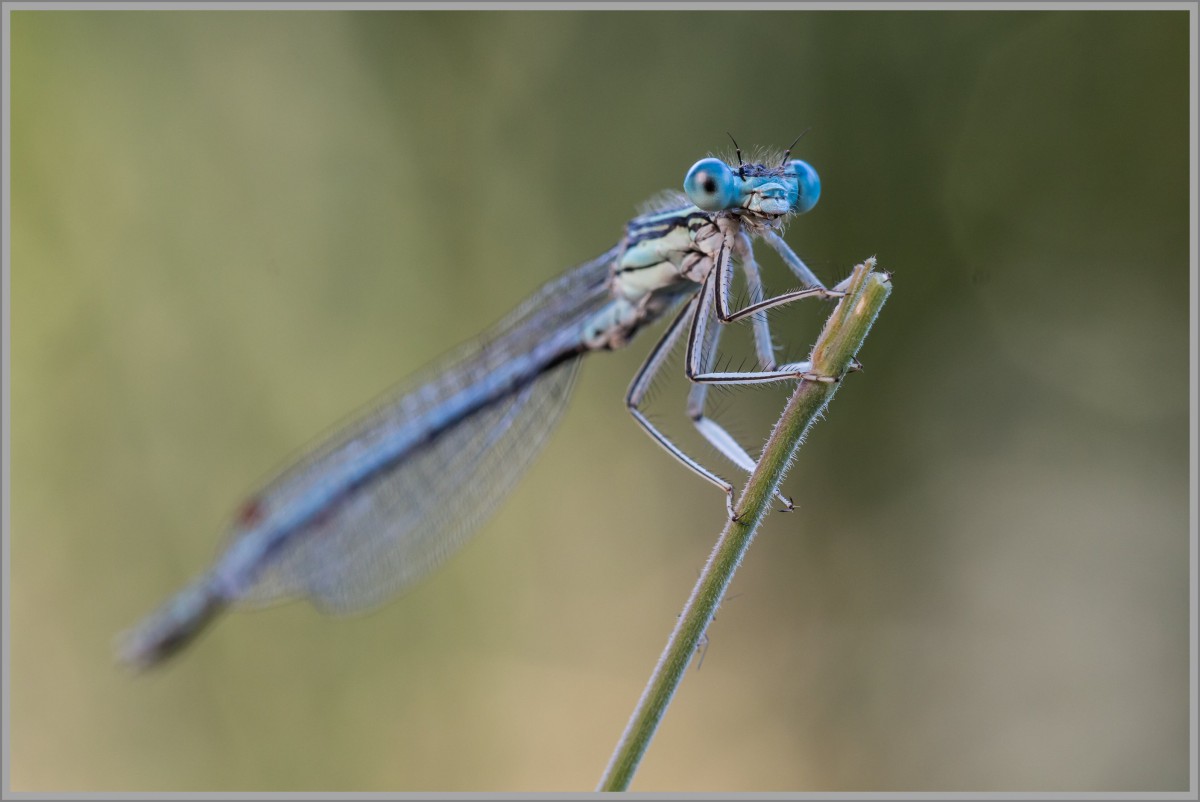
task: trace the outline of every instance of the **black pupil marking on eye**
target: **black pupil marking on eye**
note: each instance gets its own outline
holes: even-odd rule
[[[710,194],[716,192],[716,184],[715,179],[711,176],[705,175],[702,186],[704,191]]]

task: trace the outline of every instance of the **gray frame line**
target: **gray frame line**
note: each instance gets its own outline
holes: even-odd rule
[[[1144,793],[1009,793],[1005,792],[953,793],[863,793],[625,794],[625,798],[655,800],[692,799],[804,800],[817,799],[866,800],[882,799],[913,800],[970,799],[974,800],[1045,799],[1068,800],[1197,800],[1198,687],[1197,668],[1198,545],[1200,453],[1197,428],[1200,415],[1200,327],[1198,221],[1200,198],[1198,174],[1197,88],[1200,4],[1195,0],[1164,2],[1124,2],[1085,0],[1059,0],[1055,2],[958,2],[951,0],[916,2],[723,2],[684,0],[656,0],[652,2],[561,2],[557,0],[525,0],[521,2],[401,2],[357,0],[350,2],[296,2],[292,0],[257,0],[253,2],[0,2],[0,56],[3,60],[0,111],[2,153],[0,157],[2,257],[0,272],[0,515],[3,588],[0,597],[2,676],[0,702],[3,706],[0,799],[141,800],[314,800],[334,798],[360,800],[420,799],[468,800],[591,799],[603,797],[595,792],[561,793],[220,793],[189,792],[123,793],[14,793],[9,790],[10,766],[10,661],[9,599],[11,470],[10,438],[11,204],[10,185],[11,11],[128,10],[489,10],[560,10],[589,11],[706,10],[721,11],[786,10],[891,11],[914,10],[956,11],[977,10],[1035,11],[1064,10],[1185,10],[1189,11],[1191,152],[1190,177],[1190,391],[1191,426],[1189,435],[1190,495],[1190,738],[1192,743],[1189,791]]]

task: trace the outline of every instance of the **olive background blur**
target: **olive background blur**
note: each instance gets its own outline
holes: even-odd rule
[[[1186,790],[1188,782],[1189,31],[1186,12],[856,13],[15,12],[12,17],[11,780],[13,790],[590,790],[596,782],[724,519],[721,495],[663,454],[625,413],[622,395],[661,326],[621,352],[587,358],[565,421],[517,490],[468,547],[408,594],[371,615],[329,619],[302,603],[226,617],[175,662],[139,678],[113,664],[112,639],[209,563],[237,504],[311,442],[427,361],[499,319],[544,281],[610,247],[642,202],[679,184],[694,160],[738,142],[782,147],[811,126],[795,150],[824,180],[819,206],[790,225],[786,238],[829,285],[874,253],[896,287],[861,355],[865,372],[851,376],[801,451],[784,487],[801,508],[766,522],[633,785],[634,790]],[[717,411],[753,451],[764,441],[788,389],[718,392]],[[771,316],[784,355],[803,358],[830,306],[809,301]],[[653,417],[740,483],[688,430],[679,360],[653,400]],[[771,289],[794,286],[781,265],[760,248]],[[751,358],[742,330],[722,358]]]

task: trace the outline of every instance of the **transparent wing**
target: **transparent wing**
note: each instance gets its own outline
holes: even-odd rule
[[[471,417],[355,496],[327,521],[306,529],[271,564],[247,597],[255,603],[305,595],[324,612],[345,613],[377,605],[428,573],[460,547],[514,487],[545,442],[564,409],[579,361],[573,360],[550,371],[518,393]]]
[[[607,280],[615,249],[547,285],[476,343],[461,347],[425,370],[389,400],[344,429],[279,476],[251,501],[254,521],[271,519],[328,487],[329,477],[341,474],[385,440],[408,437],[414,445],[395,464],[357,485],[347,485],[335,504],[272,548],[249,550],[262,556],[247,582],[230,579],[223,584],[239,602],[262,604],[299,596],[308,597],[322,611],[345,613],[377,605],[422,577],[462,545],[514,487],[561,416],[579,363],[573,357],[536,372],[537,360],[568,349],[578,338],[582,322],[608,301]],[[263,526],[235,527],[230,554],[239,540],[257,537]],[[447,409],[486,400],[474,411],[458,417]],[[536,370],[535,378],[506,385],[502,377],[523,375]]]

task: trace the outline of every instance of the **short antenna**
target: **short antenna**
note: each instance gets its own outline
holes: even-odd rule
[[[744,170],[744,165],[740,148],[731,134],[727,130],[727,134],[733,143],[735,148],[735,152],[738,160],[738,167],[739,177],[743,180],[745,179]]]
[[[811,130],[811,126],[803,131],[801,133],[786,150],[779,166],[781,167],[785,166],[791,154],[792,148],[798,143],[801,138]]]

